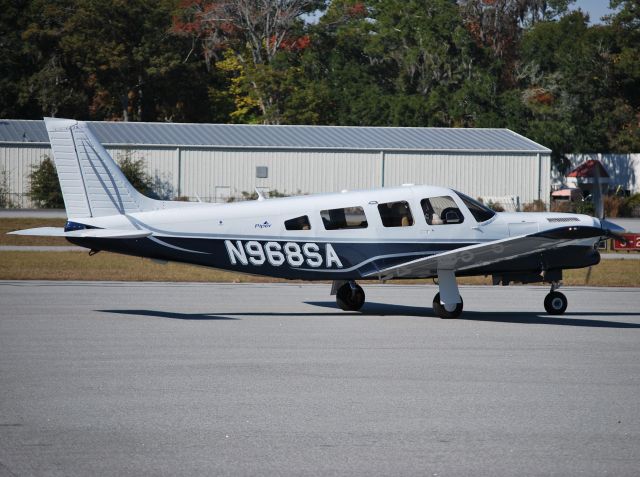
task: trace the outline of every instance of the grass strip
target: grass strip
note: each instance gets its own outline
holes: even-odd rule
[[[183,282],[187,281],[210,282],[286,282],[286,280],[255,276],[176,263],[159,264],[151,260],[103,252],[93,256],[79,252],[8,252],[0,252],[0,280],[96,280],[113,281],[168,281]],[[564,271],[564,285],[612,286],[635,287],[640,286],[640,262],[635,260],[612,260],[602,260],[599,265],[592,267],[588,281],[589,269],[569,270]],[[491,285],[491,277],[461,277],[458,283],[476,285]],[[431,280],[398,280],[390,283],[431,283]]]
[[[31,245],[42,246],[65,245],[71,245],[66,239],[62,238],[7,235],[8,232],[25,229],[40,227],[63,227],[67,219],[61,218],[50,219],[42,218],[2,218],[0,221],[0,245]]]

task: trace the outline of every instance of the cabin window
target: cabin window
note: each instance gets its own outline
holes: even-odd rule
[[[490,219],[495,216],[495,212],[477,201],[461,193],[456,191],[458,195],[467,207],[477,222],[484,222]]]
[[[308,216],[305,215],[287,220],[284,222],[286,230],[310,230],[310,224]]]
[[[426,198],[421,201],[421,205],[427,222],[430,225],[457,224],[462,223],[464,218],[460,210],[453,199],[447,196]]]
[[[368,224],[363,208],[358,206],[344,208],[323,210],[320,213],[324,226],[326,230],[348,229],[361,228],[367,228]]]
[[[414,222],[409,205],[406,201],[397,201],[399,202],[394,202],[379,204],[378,207],[382,222],[385,227],[402,227],[414,225]]]

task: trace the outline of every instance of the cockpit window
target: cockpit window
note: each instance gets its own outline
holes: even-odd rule
[[[460,198],[468,208],[471,213],[477,222],[484,222],[494,217],[495,216],[495,212],[477,201],[461,193],[456,191],[456,192]]]
[[[428,224],[431,225],[458,224],[464,222],[464,217],[454,200],[448,196],[436,197],[426,198],[421,201],[421,204],[425,218]]]
[[[287,220],[284,222],[286,230],[310,230],[310,225],[309,220],[307,215],[298,217]]]
[[[328,230],[362,228],[367,228],[368,224],[363,207],[357,206],[344,208],[323,210],[320,213],[324,226],[326,230]]]
[[[397,201],[399,202],[394,202],[379,204],[378,207],[382,222],[385,227],[400,227],[411,226],[414,222],[409,205],[406,201]]]

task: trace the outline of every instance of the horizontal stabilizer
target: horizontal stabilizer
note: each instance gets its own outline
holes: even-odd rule
[[[151,231],[139,230],[105,229],[84,229],[65,232],[64,228],[50,227],[35,228],[15,231],[8,233],[13,235],[34,236],[59,237],[72,238],[101,238],[118,239],[143,238],[151,235]]]

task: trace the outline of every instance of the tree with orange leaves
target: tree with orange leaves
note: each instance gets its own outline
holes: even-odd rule
[[[232,51],[238,62],[239,72],[244,80],[244,94],[255,98],[264,123],[278,123],[281,113],[276,106],[277,100],[272,93],[273,87],[265,88],[264,76],[270,76],[273,60],[281,52],[309,46],[309,39],[292,34],[294,29],[300,29],[303,23],[301,17],[323,6],[325,1],[318,0],[183,0],[173,21],[173,33],[190,37],[192,41],[192,48],[189,55],[199,48],[208,67],[223,59],[225,51]],[[246,100],[235,100],[247,105]]]

